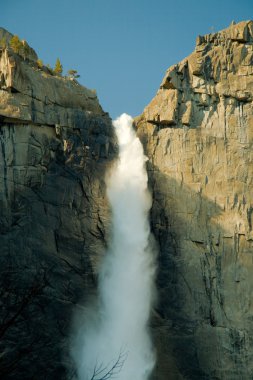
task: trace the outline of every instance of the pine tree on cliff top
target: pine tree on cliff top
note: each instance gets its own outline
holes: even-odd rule
[[[54,73],[56,73],[54,74],[61,75],[63,71],[63,67],[58,57],[55,64]]]
[[[10,42],[10,46],[15,53],[19,54],[21,50],[23,45],[22,44],[22,43],[17,35],[15,35],[11,38]]]
[[[80,77],[80,76],[77,71],[78,70],[71,69],[69,71],[68,69],[68,74],[71,79],[76,79]]]

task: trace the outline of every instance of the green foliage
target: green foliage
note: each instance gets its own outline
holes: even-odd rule
[[[15,35],[11,38],[10,42],[10,46],[15,53],[20,54],[20,53],[22,49],[23,44],[22,43],[17,35]]]
[[[6,37],[3,37],[0,41],[0,47],[3,49],[7,48],[8,44],[7,43]]]
[[[68,76],[73,79],[79,78],[80,76],[77,72],[77,70],[70,69],[69,71],[68,69]]]
[[[25,61],[29,55],[30,49],[30,48],[27,42],[24,40],[21,41],[17,35],[15,35],[11,38],[10,42],[10,46],[14,52],[18,54],[24,58]]]
[[[63,71],[63,67],[58,57],[55,64],[54,73],[56,73],[54,74],[61,75]]]
[[[38,67],[41,69],[43,66],[43,61],[40,59],[38,59],[37,62]]]

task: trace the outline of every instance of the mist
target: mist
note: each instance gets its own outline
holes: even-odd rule
[[[148,216],[151,205],[151,197],[148,191],[147,184],[148,179],[145,164],[147,159],[144,154],[142,145],[132,127],[132,119],[128,114],[123,114],[113,122],[119,145],[119,158],[106,177],[107,193],[111,208],[111,237],[108,251],[103,258],[99,273],[98,299],[90,305],[86,306],[84,322],[78,332],[72,351],[72,356],[76,364],[78,380],[94,380],[114,378],[121,380],[148,380],[155,363],[155,356],[148,328],[148,323],[154,295],[155,256],[150,233],[149,220]]]

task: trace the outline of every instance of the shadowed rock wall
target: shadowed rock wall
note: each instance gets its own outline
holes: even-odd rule
[[[71,378],[73,370],[68,354],[72,314],[78,303],[93,294],[96,284],[96,267],[99,257],[105,249],[108,223],[108,206],[105,194],[104,176],[106,168],[116,153],[114,136],[110,118],[103,111],[94,92],[83,87],[73,80],[52,75],[45,69],[40,69],[34,60],[21,58],[9,48],[0,51],[0,208],[0,283],[1,302],[0,315],[0,379],[60,379]]]

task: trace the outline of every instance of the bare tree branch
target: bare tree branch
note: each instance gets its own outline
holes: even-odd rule
[[[120,373],[128,355],[128,353],[121,350],[117,359],[113,365],[112,366],[108,365],[104,367],[103,364],[104,363],[96,364],[94,369],[93,374],[90,380],[106,380],[114,378],[114,377]]]
[[[32,352],[42,345],[41,337],[37,334],[33,338],[29,335],[30,329],[30,325],[26,315],[28,314],[30,319],[33,315],[34,311],[34,306],[44,291],[48,284],[47,277],[47,270],[41,266],[36,272],[32,278],[20,286],[19,281],[20,277],[18,273],[9,266],[0,272],[0,301],[1,305],[0,320],[0,368],[1,378],[14,373],[17,367],[23,359],[31,355]],[[24,338],[14,344],[15,334],[21,330],[27,333]],[[42,346],[45,347],[45,339]]]
[[[36,281],[35,281],[31,288],[30,290],[29,288],[29,293],[23,298],[21,303],[19,307],[11,318],[6,322],[0,326],[0,339],[2,338],[10,326],[12,326],[15,322],[15,321],[19,316],[24,309],[33,299],[35,297],[39,294],[46,285],[44,284],[40,284]]]

